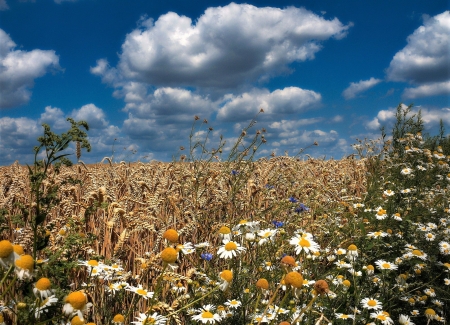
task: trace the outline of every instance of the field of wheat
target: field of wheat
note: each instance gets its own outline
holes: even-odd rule
[[[423,147],[421,134],[408,134],[393,145],[391,141],[385,142],[383,154],[373,152],[372,156],[339,160],[305,159],[283,156],[253,161],[242,159],[227,162],[191,161],[138,163],[114,162],[109,159],[90,165],[79,162],[70,168],[43,164],[47,176],[38,178],[39,173],[17,163],[0,169],[0,324],[303,324],[416,324],[445,323],[450,301],[450,252],[449,155],[439,146],[432,150]]]

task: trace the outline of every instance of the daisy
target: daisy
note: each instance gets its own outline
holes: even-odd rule
[[[354,315],[351,315],[339,313],[335,313],[336,318],[341,319],[354,319]]]
[[[392,196],[396,193],[394,191],[390,190],[386,190],[382,193],[384,193],[384,195],[388,196]]]
[[[23,255],[18,258],[14,261],[15,267],[15,271],[17,276],[20,280],[32,278],[33,274],[35,261],[31,255]]]
[[[436,236],[432,233],[430,232],[425,234],[425,239],[428,241],[434,241],[434,240]]]
[[[356,208],[354,209],[359,208],[360,208],[364,207],[364,204],[360,203],[355,203],[357,204],[353,204],[353,208]]]
[[[388,217],[387,216],[386,210],[382,209],[380,209],[376,212],[378,213],[375,215],[377,220],[382,220]]]
[[[211,305],[206,305],[201,309],[197,311],[200,312],[200,313],[192,317],[192,320],[199,321],[197,322],[201,322],[204,324],[213,324],[217,322],[220,322],[222,318],[221,318],[219,314],[215,313],[212,312],[213,306]]]
[[[235,299],[231,300],[227,300],[229,301],[225,302],[225,305],[229,307],[229,308],[236,309],[241,306],[241,302],[237,300],[233,300]]]
[[[140,283],[138,287],[130,286],[128,286],[125,290],[133,292],[142,297],[145,299],[152,298],[154,294],[154,292],[148,291],[144,289],[143,288],[141,284]]]
[[[312,234],[308,233],[304,233],[301,235],[296,235],[298,236],[292,238],[289,243],[295,246],[296,254],[300,254],[302,250],[306,253],[319,251],[320,247],[317,243],[313,241],[313,237]]]
[[[402,219],[400,213],[394,213],[396,214],[392,215],[392,218],[398,221],[402,221]]]
[[[375,310],[382,309],[382,305],[380,301],[376,299],[372,298],[364,298],[361,302],[362,307],[366,309],[373,309]]]
[[[193,243],[188,242],[184,244],[178,244],[176,247],[177,252],[181,251],[183,254],[187,255],[192,253],[195,252],[194,248],[192,244]]]
[[[404,168],[401,170],[401,174],[404,175],[408,175],[412,173],[412,169],[410,168]]]
[[[398,266],[393,263],[388,262],[383,260],[379,260],[375,262],[375,263],[379,269],[384,270],[393,270],[398,268]]]
[[[40,299],[44,299],[52,295],[54,290],[50,289],[51,285],[51,283],[49,279],[44,277],[38,280],[34,285],[33,291],[36,297],[40,297]]]
[[[223,291],[225,291],[229,286],[233,279],[233,272],[230,270],[223,270],[219,275],[222,281],[222,282],[220,285],[220,289]]]
[[[47,312],[48,308],[56,303],[58,300],[55,295],[51,295],[51,296],[39,301],[39,306],[37,306],[34,310],[35,314],[35,318],[38,319],[40,318],[41,314]]]
[[[66,316],[70,316],[76,314],[83,321],[83,313],[87,312],[92,305],[92,303],[88,303],[87,296],[84,292],[80,291],[76,291],[69,294],[65,299],[65,304],[62,311]]]
[[[226,226],[222,226],[219,230],[219,236],[224,240],[231,240],[232,233],[230,228]]]
[[[445,241],[441,241],[439,244],[439,247],[441,254],[445,255],[449,255],[450,253],[450,245],[449,243]]]
[[[399,321],[400,325],[414,325],[413,321],[412,323],[409,316],[401,314],[399,317]]]
[[[223,245],[219,249],[217,252],[220,258],[229,259],[239,254],[243,251],[245,251],[245,248],[243,247],[238,243],[231,241],[227,240],[223,240]]]
[[[402,190],[401,191],[402,194],[406,194],[411,192],[411,189],[407,188]]]
[[[205,248],[210,246],[209,242],[203,242],[201,243],[195,244],[194,247],[197,248]]]
[[[144,313],[139,313],[139,316],[137,317],[138,321],[131,322],[134,324],[139,325],[153,324],[151,325],[162,325],[166,324],[167,318],[155,312],[152,315],[148,315],[148,316]]]
[[[380,320],[383,325],[385,325],[394,324],[393,320],[390,318],[388,313],[383,311],[377,311],[379,312],[371,313],[370,316],[371,317],[375,319]]]
[[[375,232],[370,232],[366,235],[370,238],[375,238],[384,237],[388,236],[388,233],[381,231],[377,231]]]
[[[268,241],[273,239],[273,238],[277,233],[277,229],[273,229],[267,228],[268,229],[258,231],[257,235],[261,238],[258,243],[260,246]]]

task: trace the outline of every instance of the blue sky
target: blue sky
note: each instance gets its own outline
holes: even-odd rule
[[[416,109],[422,109],[426,130],[436,134],[440,118],[450,129],[450,14],[448,1],[353,1],[250,1],[245,3],[220,1],[177,1],[65,0],[40,0],[32,1],[0,0],[0,165],[32,162],[32,148],[42,131],[41,123],[48,123],[56,133],[67,130],[66,117],[87,120],[92,129],[88,132],[93,149],[89,154],[83,153],[82,161],[93,163],[114,152],[114,160],[145,161],[153,159],[167,161],[180,154],[179,146],[187,146],[194,115],[209,121],[207,125],[200,123],[195,137],[202,139],[208,126],[214,128],[209,146],[214,147],[222,134],[229,148],[260,107],[265,110],[247,136],[252,137],[255,131],[265,127],[267,143],[259,151],[259,156],[294,154],[316,141],[320,144],[304,152],[313,156],[339,159],[353,152],[352,146],[356,138],[378,138],[380,126],[392,127],[394,110],[399,103],[414,104]]]

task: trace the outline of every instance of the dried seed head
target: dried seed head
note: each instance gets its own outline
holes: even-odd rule
[[[314,284],[314,288],[318,295],[323,295],[321,294],[327,293],[329,292],[329,288],[328,283],[324,280],[319,280]]]

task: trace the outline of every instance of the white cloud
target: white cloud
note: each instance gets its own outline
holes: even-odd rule
[[[70,125],[66,119],[65,115],[64,117],[64,112],[59,108],[54,108],[50,106],[46,106],[45,109],[44,113],[42,113],[40,118],[39,121],[40,124],[45,123],[49,125],[57,130],[65,129],[66,128]]]
[[[369,80],[361,80],[358,82],[354,83],[354,82],[350,83],[350,86],[343,91],[342,95],[343,95],[346,100],[354,98],[359,94],[373,87],[382,81],[382,80],[371,77]]]
[[[249,92],[246,92],[237,96],[231,95],[225,96],[225,104],[219,110],[217,117],[218,120],[227,121],[233,121],[244,120],[252,118],[258,113],[261,108],[265,111],[261,118],[267,119],[272,116],[279,115],[283,115],[300,113],[315,107],[320,103],[321,99],[320,94],[310,90],[306,90],[296,87],[285,87],[287,88],[277,90],[270,92],[266,89],[253,89]]]
[[[2,67],[0,70],[0,109],[5,108],[12,107],[24,104],[28,102],[31,96],[30,88],[33,87],[35,79],[44,75],[52,68],[56,69],[59,68],[59,58],[54,51],[48,50],[47,51],[36,49],[28,52],[14,49],[16,45],[5,31],[0,28],[0,67]]]
[[[408,98],[414,98],[432,96],[439,95],[443,95],[450,94],[450,81],[446,81],[442,82],[428,83],[417,87],[411,88],[407,88],[404,90],[403,97]]]
[[[105,117],[104,111],[91,103],[83,106],[79,109],[73,110],[71,116],[75,121],[83,120],[87,122],[90,128],[95,129],[102,129],[107,127],[108,123]]]
[[[139,83],[129,83],[124,88],[125,94],[124,98],[127,103],[123,111],[132,113],[137,118],[158,118],[159,122],[172,124],[181,122],[192,121],[193,115],[198,115],[204,118],[208,118],[212,112],[217,111],[217,105],[209,100],[208,98],[191,92],[185,89],[165,87],[157,89],[151,94],[148,94],[145,86]]]
[[[440,109],[421,107],[416,107],[411,110],[410,114],[417,114],[420,108],[425,129],[430,130],[433,136],[435,134],[432,130],[437,130],[437,128],[441,119],[447,124],[450,119],[450,108],[444,108]],[[380,110],[375,118],[370,121],[366,123],[366,128],[370,130],[378,130],[381,126],[385,126],[389,130],[392,128],[396,120],[395,116],[396,114],[396,108],[390,108],[386,110]],[[406,105],[402,104],[403,108],[406,108]]]
[[[426,19],[423,25],[414,31],[407,39],[408,44],[400,51],[395,54],[387,71],[387,76],[388,80],[397,81],[404,81],[416,84],[435,83],[445,81],[449,79],[449,69],[450,56],[449,52],[450,42],[450,11],[446,11],[431,18]]]
[[[338,39],[344,37],[349,27],[344,25],[337,19],[327,20],[305,9],[292,7],[281,9],[268,7],[260,8],[251,5],[230,3],[228,6],[209,8],[194,22],[188,17],[171,12],[161,16],[155,21],[151,19],[143,19],[139,27],[126,36],[117,70],[121,76],[129,80],[137,81],[159,86],[193,86],[197,87],[226,89],[288,71],[288,64],[297,61],[303,61],[314,58],[315,53],[321,49],[320,42],[333,37]],[[109,68],[105,60],[99,60],[96,67],[91,68],[92,73],[106,77]],[[116,81],[121,78],[116,74]]]

